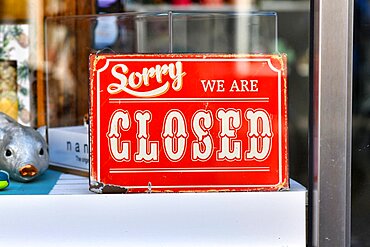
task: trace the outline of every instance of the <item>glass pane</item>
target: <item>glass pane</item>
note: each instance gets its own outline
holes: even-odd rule
[[[370,199],[369,193],[370,187],[370,119],[370,73],[369,69],[370,63],[370,2],[367,0],[357,0],[355,4],[354,29],[354,51],[353,62],[354,66],[353,71],[353,128],[352,159],[352,246],[368,246],[370,242],[369,228],[370,214],[369,215]]]
[[[202,4],[193,4],[182,10],[174,10],[170,13],[171,6],[163,4],[153,4],[148,7],[144,4],[136,5],[130,2],[127,6],[128,10],[151,11],[138,13],[128,12],[123,14],[97,15],[86,17],[73,16],[67,17],[51,17],[46,19],[46,51],[48,91],[48,123],[50,127],[81,125],[88,110],[88,64],[82,61],[87,61],[89,53],[96,51],[132,54],[139,53],[234,53],[239,54],[286,53],[288,57],[288,78],[289,152],[290,176],[307,187],[308,183],[308,113],[309,89],[308,70],[309,58],[308,54],[309,40],[309,1],[279,1],[279,5],[272,1],[257,1],[252,4],[242,5],[237,3],[221,5],[212,9],[203,8]],[[167,7],[166,11],[160,11],[163,6]],[[79,33],[75,30],[85,30]],[[203,12],[209,9],[209,13]]]

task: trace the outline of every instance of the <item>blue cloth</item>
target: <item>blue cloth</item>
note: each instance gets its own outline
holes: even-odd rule
[[[62,174],[61,172],[48,169],[44,174],[35,180],[27,183],[18,182],[13,180],[10,180],[10,184],[6,189],[2,190],[0,190],[0,196],[3,195],[32,195],[49,194],[49,193],[59,179],[60,175]]]

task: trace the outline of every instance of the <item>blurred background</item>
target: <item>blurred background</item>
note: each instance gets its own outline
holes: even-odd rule
[[[370,207],[370,69],[370,1],[366,0],[356,0],[354,13],[354,40],[353,63],[353,120],[352,159],[352,246],[370,246],[370,227],[368,223],[370,220],[370,215],[369,211]]]
[[[308,187],[308,133],[309,85],[310,0],[138,0],[84,0],[80,1],[68,0],[0,0],[0,110],[10,113],[21,122],[33,126],[65,126],[81,124],[88,110],[88,57],[91,52],[96,52],[102,49],[125,53],[142,52],[169,52],[168,47],[159,44],[168,44],[168,26],[162,22],[151,22],[144,18],[138,20],[131,17],[117,17],[108,13],[154,12],[173,10],[198,11],[276,11],[278,24],[277,51],[288,54],[289,150],[290,177]],[[370,212],[370,106],[370,0],[355,0],[354,45],[353,115],[352,196],[352,246],[370,246]],[[213,34],[202,41],[203,47],[191,47],[191,40],[184,46],[173,46],[180,52],[198,52],[206,50],[210,52],[233,52],[236,48],[229,45],[230,39],[235,39],[236,28],[232,20],[217,22],[207,20],[200,25],[191,25],[175,27],[174,44],[180,44],[183,39],[199,35],[205,29],[215,30]],[[265,33],[269,37],[268,30],[257,30],[261,35]],[[132,42],[133,37],[144,42]],[[268,47],[268,52],[277,52]]]

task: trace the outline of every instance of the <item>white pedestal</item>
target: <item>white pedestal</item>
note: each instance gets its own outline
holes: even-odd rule
[[[0,196],[0,217],[2,225],[0,233],[1,246],[154,246],[254,246],[280,246],[305,246],[306,226],[305,210],[306,204],[306,189],[292,180],[291,191],[278,192],[208,193],[156,194],[96,195],[97,194],[20,196]]]

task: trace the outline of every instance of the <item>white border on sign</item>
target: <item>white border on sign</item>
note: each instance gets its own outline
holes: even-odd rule
[[[108,68],[110,62],[122,62],[145,61],[175,61],[198,62],[254,62],[267,62],[271,70],[278,73],[278,121],[279,143],[278,152],[279,181],[277,184],[257,185],[196,185],[174,186],[151,186],[151,188],[218,188],[229,187],[231,188],[242,187],[246,188],[251,187],[264,187],[277,186],[282,183],[282,131],[281,108],[281,70],[276,69],[272,64],[271,59],[253,58],[241,58],[219,59],[212,58],[206,59],[183,58],[169,59],[164,58],[162,59],[146,59],[137,58],[133,59],[107,59],[105,65],[97,71],[97,119],[100,120],[100,74]],[[271,170],[264,167],[255,168],[250,169],[249,167],[241,169],[207,169],[209,170],[199,168],[179,169],[177,172],[196,172],[264,172]],[[235,102],[269,102],[269,98],[206,98],[209,100],[217,102],[225,102],[229,100]],[[160,170],[157,172],[176,172],[169,168],[158,168],[150,170],[136,169],[137,171],[124,169],[110,169],[110,173],[126,173],[141,172],[145,173],[150,172],[154,172],[154,170]],[[160,99],[144,99],[149,102],[164,102],[168,101],[185,102],[199,102],[199,100],[204,101],[204,98],[179,98],[175,99],[169,98],[162,98]],[[99,183],[101,179],[100,172],[100,121],[97,121],[97,176],[97,180]],[[138,101],[135,99],[114,98],[109,99],[110,103],[120,103]],[[147,186],[126,186],[124,187],[129,189],[133,188],[147,188]]]

